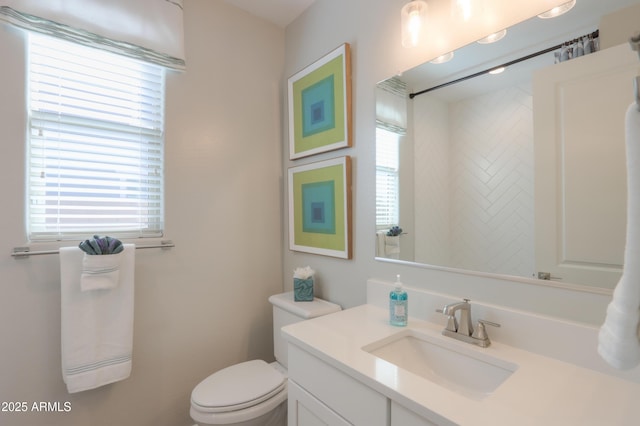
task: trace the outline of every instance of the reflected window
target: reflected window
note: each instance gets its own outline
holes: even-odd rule
[[[376,225],[378,230],[387,229],[399,223],[399,150],[400,134],[377,126],[376,133]]]

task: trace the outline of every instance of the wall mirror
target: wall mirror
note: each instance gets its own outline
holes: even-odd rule
[[[623,40],[610,22],[620,17],[620,10],[630,7],[638,14],[638,0],[578,0],[572,11],[551,20],[534,17],[507,30],[504,39],[490,44],[473,43],[454,52],[452,59],[444,63],[426,63],[377,84],[376,181],[376,259],[533,279],[550,279],[584,288],[612,289],[621,276],[626,224],[626,182],[624,146],[624,112],[634,98],[632,81],[639,68],[638,57]],[[499,75],[484,73],[506,63],[510,65]],[[597,52],[592,41],[601,44]]]

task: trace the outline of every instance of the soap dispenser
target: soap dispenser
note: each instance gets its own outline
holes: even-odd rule
[[[400,275],[397,275],[395,284],[395,288],[390,294],[389,307],[390,305],[390,324],[396,326],[406,326],[408,317],[408,297],[407,292],[403,290],[401,281],[400,280]]]

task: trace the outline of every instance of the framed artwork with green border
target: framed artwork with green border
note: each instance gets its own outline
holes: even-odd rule
[[[352,255],[351,232],[351,158],[347,156],[289,168],[288,173],[289,229],[289,243],[291,250],[341,258],[350,259]]]
[[[288,79],[289,139],[290,159],[295,159],[319,153],[351,146],[352,142],[351,117],[351,80],[350,45],[346,43],[339,47],[294,75]]]

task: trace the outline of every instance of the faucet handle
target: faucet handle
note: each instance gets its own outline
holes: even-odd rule
[[[458,328],[457,320],[456,319],[455,315],[453,315],[447,314],[447,321],[446,330],[453,331],[451,332],[456,332]],[[436,309],[436,312],[443,313],[444,315],[444,313],[443,309]]]
[[[500,327],[501,325],[497,323],[481,319],[478,320],[478,325],[472,336],[473,337],[477,339],[486,340],[488,340],[488,334],[487,336],[485,325],[488,325],[496,327]]]

